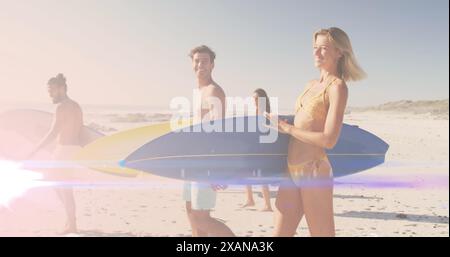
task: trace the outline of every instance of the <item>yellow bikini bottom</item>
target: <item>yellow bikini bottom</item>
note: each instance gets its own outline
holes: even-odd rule
[[[294,183],[298,186],[305,185],[304,181],[308,181],[307,185],[312,181],[321,182],[319,181],[325,182],[329,182],[332,177],[333,179],[333,174],[331,165],[328,158],[326,154],[325,154],[320,157],[316,159],[310,160],[297,164],[290,164],[288,161],[288,170],[291,178]]]

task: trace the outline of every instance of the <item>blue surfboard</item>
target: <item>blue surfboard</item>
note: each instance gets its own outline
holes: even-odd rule
[[[272,143],[260,143],[261,137],[270,134],[253,128],[249,124],[262,126],[262,122],[266,122],[264,117],[235,117],[222,120],[221,131],[209,133],[205,131],[204,124],[199,124],[189,127],[188,131],[174,131],[152,140],[138,149],[121,162],[123,166],[165,177],[193,181],[201,181],[215,183],[244,184],[252,184],[275,183],[286,177],[287,155],[289,136],[279,133],[276,141]],[[339,141],[332,150],[327,151],[335,177],[345,176],[369,169],[383,163],[389,146],[380,138],[356,126],[344,124]],[[292,124],[294,116],[283,116],[279,118],[286,119]],[[231,123],[233,133],[227,129]]]

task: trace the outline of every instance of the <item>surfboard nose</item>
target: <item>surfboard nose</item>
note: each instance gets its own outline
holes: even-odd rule
[[[119,167],[124,168],[126,167],[126,160],[120,160],[118,163]]]

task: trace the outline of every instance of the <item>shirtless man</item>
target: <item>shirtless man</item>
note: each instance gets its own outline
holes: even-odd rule
[[[81,132],[83,125],[83,115],[80,106],[74,101],[67,96],[67,88],[66,79],[61,73],[50,79],[48,83],[48,91],[49,95],[52,99],[53,103],[57,105],[56,110],[50,130],[46,135],[29,155],[27,159],[31,159],[35,153],[56,139],[56,147],[53,153],[55,161],[66,161],[70,160],[73,154],[80,149],[80,142]],[[76,222],[76,212],[73,191],[71,186],[62,185],[61,187],[55,189],[59,198],[62,202],[67,216],[66,226],[60,234],[76,233],[77,229]],[[52,173],[46,176],[46,179],[53,181],[65,182],[69,179],[72,171],[69,169],[52,169]]]
[[[210,212],[215,206],[217,194],[215,190],[224,189],[224,186],[193,182],[186,182],[184,185],[183,199],[186,203],[186,209],[188,217],[192,230],[192,236],[197,237],[213,236],[224,237],[234,236],[233,232],[223,223],[211,217]],[[193,67],[197,80],[198,88],[201,98],[200,110],[196,110],[195,118],[199,118],[204,121],[220,119],[225,116],[225,94],[223,90],[217,83],[213,81],[211,74],[214,66],[215,53],[207,46],[200,46],[191,50],[190,56],[192,60]]]

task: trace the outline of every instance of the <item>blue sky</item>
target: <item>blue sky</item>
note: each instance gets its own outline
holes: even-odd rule
[[[373,105],[396,100],[443,99],[448,97],[449,20],[447,0],[421,1],[414,0],[378,1],[328,0],[314,1],[194,0],[145,1],[141,0],[120,1],[116,0],[95,1],[81,0],[50,1],[0,0],[0,29],[2,36],[0,43],[0,89],[9,91],[0,95],[0,102],[47,102],[46,81],[60,71],[68,77],[69,94],[81,103],[88,104],[168,106],[172,97],[190,95],[195,82],[188,53],[191,48],[200,44],[210,45],[217,53],[215,79],[225,90],[228,96],[248,96],[257,87],[265,88],[271,96],[279,97],[280,108],[290,108],[306,82],[319,75],[313,65],[311,45],[313,31],[335,25],[346,31],[350,37],[358,60],[369,76],[366,80],[350,84],[349,106]]]

